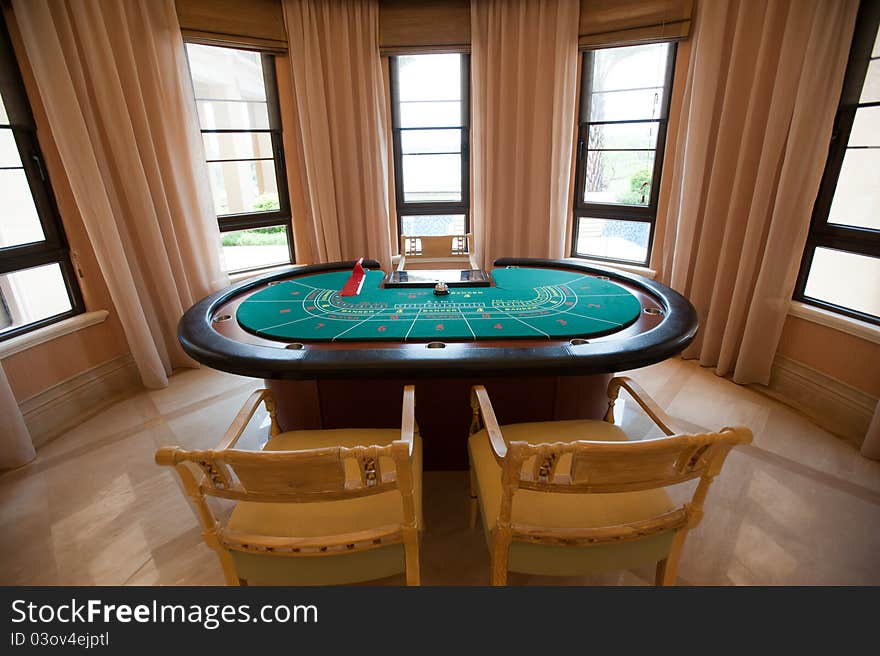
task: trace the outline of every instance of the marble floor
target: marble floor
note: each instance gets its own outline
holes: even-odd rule
[[[155,448],[165,445],[205,448],[214,446],[245,399],[261,382],[203,369],[178,372],[167,389],[141,392],[116,404],[40,449],[36,460],[28,466],[0,475],[0,585],[190,585],[223,584],[217,557],[202,543],[197,522],[171,471],[153,464]],[[695,585],[793,585],[880,584],[880,462],[867,460],[851,445],[827,433],[796,412],[747,388],[739,387],[694,364],[675,359],[631,373],[671,414],[696,426],[748,425],[755,432],[754,444],[733,451],[707,500],[705,521],[688,537],[681,562],[679,583]],[[488,555],[481,531],[467,530],[467,472],[427,472],[425,482],[426,533],[421,547],[423,584],[487,584]],[[645,584],[653,581],[653,567],[568,580],[511,575],[511,584]],[[645,417],[629,402],[623,411],[624,428],[632,434],[653,435]],[[257,443],[256,429],[244,439]]]

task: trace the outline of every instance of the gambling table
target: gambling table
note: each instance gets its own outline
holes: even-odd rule
[[[221,371],[264,379],[277,398],[279,422],[284,430],[351,427],[398,427],[402,386],[416,384],[416,414],[423,440],[426,469],[467,468],[466,441],[470,419],[469,388],[477,383],[486,385],[501,423],[602,417],[606,407],[605,387],[612,373],[647,366],[682,352],[697,332],[696,310],[684,297],[661,284],[633,274],[567,261],[501,258],[490,272],[475,282],[450,283],[448,293],[437,296],[431,284],[407,284],[384,274],[376,261],[363,261],[364,271],[355,295],[342,295],[356,262],[347,262],[293,267],[239,283],[212,295],[190,308],[181,320],[178,333],[183,348],[193,359]]]

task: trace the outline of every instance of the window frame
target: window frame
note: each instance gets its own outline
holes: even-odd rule
[[[460,56],[461,126],[455,126],[404,128],[400,126],[400,116],[398,58],[405,55],[389,55],[389,82],[391,105],[391,123],[396,212],[398,244],[403,236],[402,223],[402,216],[464,215],[466,235],[471,232],[470,213],[470,122],[471,104],[470,81],[470,57],[469,53],[447,52],[426,53],[429,54],[456,54]],[[460,130],[461,138],[461,201],[417,202],[406,202],[404,198],[401,133],[408,130]]]
[[[283,142],[283,128],[282,124],[274,55],[245,44],[221,45],[196,38],[185,38],[185,44],[191,44],[255,52],[260,55],[269,124],[268,128],[245,129],[241,128],[227,128],[204,129],[199,125],[200,134],[240,134],[244,133],[269,134],[271,142],[276,182],[279,200],[279,210],[235,213],[216,215],[220,233],[259,228],[283,226],[286,232],[289,257],[287,262],[268,264],[246,269],[228,270],[228,275],[259,271],[274,267],[295,264],[295,253],[292,224],[292,215]],[[205,165],[212,163],[242,161],[265,161],[270,158],[208,159],[205,152]],[[193,97],[197,105],[199,99],[196,97],[188,53],[187,64],[193,89]]]
[[[58,263],[71,306],[70,310],[0,332],[0,342],[41,328],[85,312],[85,306],[71,259],[69,247],[37,137],[37,129],[5,19],[0,16],[0,89],[9,122],[0,126],[10,129],[21,159],[22,167],[0,167],[1,170],[23,169],[44,236],[44,241],[0,247],[0,275]]]
[[[859,103],[880,21],[880,0],[862,0],[859,10],[825,166],[811,217],[809,230],[793,295],[793,300],[876,325],[880,325],[880,317],[804,295],[816,248],[823,248],[872,257],[880,258],[880,230],[829,223],[830,212],[857,109],[880,106],[880,101]]]
[[[571,257],[636,266],[649,266],[652,255],[656,224],[656,220],[665,150],[670,105],[678,43],[674,41],[663,41],[669,45],[659,117],[655,119],[641,119],[590,121],[590,74],[594,53],[609,48],[592,48],[583,52],[581,66],[577,143],[575,158],[575,181],[572,228]],[[655,149],[619,149],[629,151],[651,151],[655,152],[649,203],[645,206],[588,202],[584,200],[587,162],[589,152],[588,141],[590,126],[598,125],[645,124],[654,122],[658,127]],[[629,260],[579,253],[577,248],[581,218],[604,219],[649,224],[649,234],[645,260]],[[631,47],[649,44],[630,44],[616,47]]]

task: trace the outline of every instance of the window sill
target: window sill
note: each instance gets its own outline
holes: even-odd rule
[[[866,340],[880,345],[880,328],[872,324],[839,314],[798,301],[792,301],[789,310],[789,315],[828,327]]]
[[[229,282],[233,284],[252,278],[281,271],[292,267],[303,266],[299,263],[295,264],[285,264],[261,269],[228,274]]]
[[[23,334],[0,343],[0,360],[65,335],[73,333],[93,325],[103,323],[110,314],[106,309],[90,312],[86,312],[30,332]]]
[[[627,272],[643,276],[652,280],[656,278],[656,271],[650,268],[642,266],[608,262],[600,260],[596,260],[580,257],[569,257],[564,260],[587,265],[621,270]]]

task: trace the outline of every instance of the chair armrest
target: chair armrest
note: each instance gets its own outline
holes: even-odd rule
[[[252,393],[236,416],[220,442],[213,450],[217,451],[234,448],[251,419],[258,409],[260,404],[264,402],[271,419],[271,435],[276,435],[281,432],[276,419],[274,398],[271,391],[267,389],[260,389]]]
[[[689,433],[689,429],[667,414],[647,392],[637,383],[629,377],[615,377],[609,382],[608,391],[609,406],[605,420],[610,423],[614,422],[613,409],[614,403],[618,396],[620,388],[627,390],[633,398],[655,424],[668,436]]]
[[[178,454],[181,450],[179,447],[169,446],[158,448],[155,454],[154,459],[155,463],[161,466],[176,467],[179,461]]]
[[[504,439],[488,394],[483,385],[477,385],[472,388],[471,403],[475,420],[482,417],[482,426],[486,430],[496,460],[500,462],[507,455],[507,444]],[[476,421],[471,431],[477,427]]]
[[[411,457],[413,453],[414,435],[417,429],[415,418],[415,389],[413,385],[408,385],[404,387],[403,395],[402,412],[401,440],[407,444],[408,448],[408,455]]]

